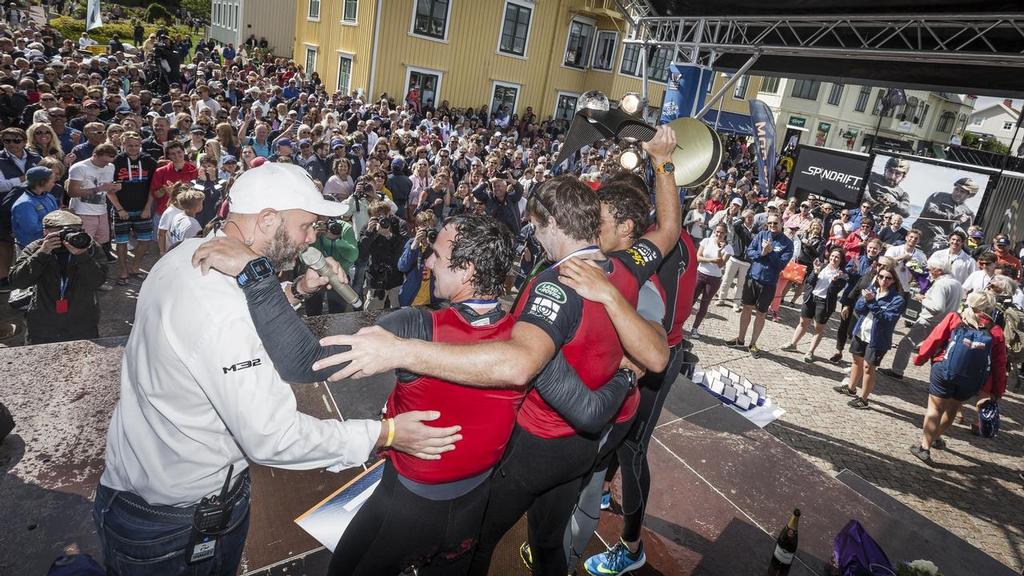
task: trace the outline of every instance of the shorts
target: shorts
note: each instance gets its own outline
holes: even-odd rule
[[[801,310],[801,318],[814,319],[816,323],[823,325],[827,323],[834,310],[834,306],[831,310],[828,306],[827,298],[820,298],[810,293],[804,300]]]
[[[852,355],[863,357],[865,361],[870,365],[877,368],[881,363],[887,351],[876,348],[863,341],[858,335],[854,335],[849,348]]]
[[[758,312],[763,314],[767,312],[774,297],[776,286],[774,282],[769,285],[765,285],[754,279],[748,276],[744,282],[742,294],[742,304],[745,306],[754,306]]]
[[[97,215],[78,215],[82,219],[84,231],[92,237],[95,242],[102,245],[110,242],[110,228],[107,214]]]
[[[115,217],[114,224],[114,242],[117,244],[125,244],[129,242],[133,232],[137,241],[144,242],[153,240],[153,227],[151,218],[141,218],[142,211],[128,211],[129,218],[125,220]]]
[[[930,373],[929,390],[929,394],[940,398],[947,399],[951,398],[958,401],[963,402],[968,400],[977,394],[979,390],[983,387],[985,381],[979,382],[966,382],[965,379],[951,380],[947,380],[941,373],[945,365],[944,361],[932,364]]]

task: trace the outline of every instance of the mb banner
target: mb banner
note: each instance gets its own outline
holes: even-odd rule
[[[752,131],[755,158],[757,166],[759,184],[763,194],[769,194],[772,189],[776,159],[776,133],[774,117],[770,108],[766,103],[756,99],[749,102]]]
[[[713,71],[696,65],[680,64],[672,63],[670,67],[669,79],[664,96],[660,119],[660,124],[666,124],[678,118],[692,117],[703,107],[710,83],[714,76]]]

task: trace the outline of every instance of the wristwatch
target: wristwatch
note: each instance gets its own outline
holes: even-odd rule
[[[248,262],[236,279],[239,286],[242,287],[274,275],[275,272],[269,259],[265,257],[260,257]]]
[[[672,162],[668,161],[660,165],[655,166],[654,170],[656,174],[674,174],[675,167]]]
[[[636,373],[629,369],[625,368],[619,368],[616,373],[621,373],[625,375],[629,383],[629,388],[632,389],[637,386],[637,377]]]

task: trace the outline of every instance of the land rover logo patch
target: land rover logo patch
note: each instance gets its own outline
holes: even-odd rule
[[[537,286],[535,290],[537,294],[545,296],[557,303],[561,304],[565,304],[567,300],[566,294],[561,287],[551,282],[543,282]]]

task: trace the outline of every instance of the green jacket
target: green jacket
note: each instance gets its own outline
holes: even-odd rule
[[[339,262],[346,273],[350,273],[355,262],[359,254],[358,242],[355,233],[354,228],[350,223],[341,221],[343,229],[340,237],[334,240],[328,238],[326,234],[320,234],[312,245],[323,253],[325,257],[330,257]]]

